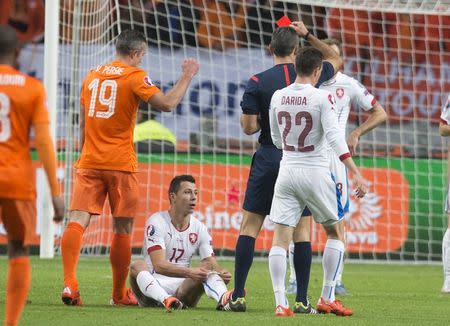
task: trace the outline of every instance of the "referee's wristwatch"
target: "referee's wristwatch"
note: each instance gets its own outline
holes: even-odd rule
[[[309,30],[306,35],[302,37],[306,40],[308,40],[308,38],[310,35],[311,34]]]

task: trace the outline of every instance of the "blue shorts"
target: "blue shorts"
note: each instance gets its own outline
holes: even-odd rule
[[[271,145],[261,145],[259,149],[255,152],[253,156],[244,200],[243,209],[250,212],[265,216],[269,215],[270,213],[274,191],[274,187],[277,179],[280,163],[282,156],[282,151]],[[307,216],[311,215],[310,210],[306,207],[301,216]]]

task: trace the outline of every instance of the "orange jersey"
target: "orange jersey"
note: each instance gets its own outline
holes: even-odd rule
[[[77,168],[137,172],[137,160],[133,143],[133,135],[138,107],[140,99],[146,102],[156,93],[160,91],[151,81],[145,72],[140,68],[129,66],[119,61],[114,61],[109,64],[99,66],[88,74],[83,82],[81,93],[81,105],[84,109],[85,125],[85,139],[81,154],[75,166]]]
[[[44,88],[41,82],[18,71],[7,65],[0,65],[0,198],[8,198],[30,200],[35,198],[35,178],[30,155],[30,130],[32,125],[40,123],[49,123],[49,116],[45,102],[46,98]]]

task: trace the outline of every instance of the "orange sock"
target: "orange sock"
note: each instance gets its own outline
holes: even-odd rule
[[[62,257],[64,273],[64,286],[68,286],[74,291],[78,291],[78,283],[76,277],[76,269],[80,252],[84,230],[82,226],[78,223],[74,222],[70,222],[67,226],[62,237],[61,242]]]
[[[31,269],[29,257],[20,256],[9,260],[8,276],[7,281],[6,306],[5,325],[18,325],[19,320],[28,296],[31,280]]]
[[[110,260],[112,269],[113,283],[113,287],[112,296],[114,300],[121,300],[125,296],[126,288],[126,280],[128,275],[129,267],[131,260],[131,236],[128,234],[114,234],[111,246],[110,253]]]

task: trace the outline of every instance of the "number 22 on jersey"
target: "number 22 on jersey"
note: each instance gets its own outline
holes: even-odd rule
[[[284,151],[290,151],[309,152],[314,150],[314,145],[304,146],[305,139],[311,130],[312,128],[313,122],[311,114],[308,112],[302,111],[298,112],[295,116],[295,126],[302,126],[302,121],[304,121],[304,126],[303,130],[299,133],[298,138],[298,145],[297,149],[292,145],[288,145],[286,139],[292,127],[292,118],[290,113],[286,111],[279,111],[277,115],[279,125],[283,125],[283,120],[285,120],[285,124],[284,129],[282,134],[283,146]],[[298,133],[297,127],[294,134]]]
[[[91,92],[91,97],[89,109],[88,113],[88,117],[94,117],[107,119],[114,115],[115,107],[116,103],[117,89],[117,82],[113,80],[104,80],[100,83],[100,79],[96,78],[89,83],[88,88]],[[96,105],[97,101],[97,94],[99,104],[108,107],[108,111],[99,111],[95,112]]]
[[[7,142],[11,135],[11,122],[9,117],[10,109],[10,100],[8,96],[4,93],[0,93],[0,142]]]

